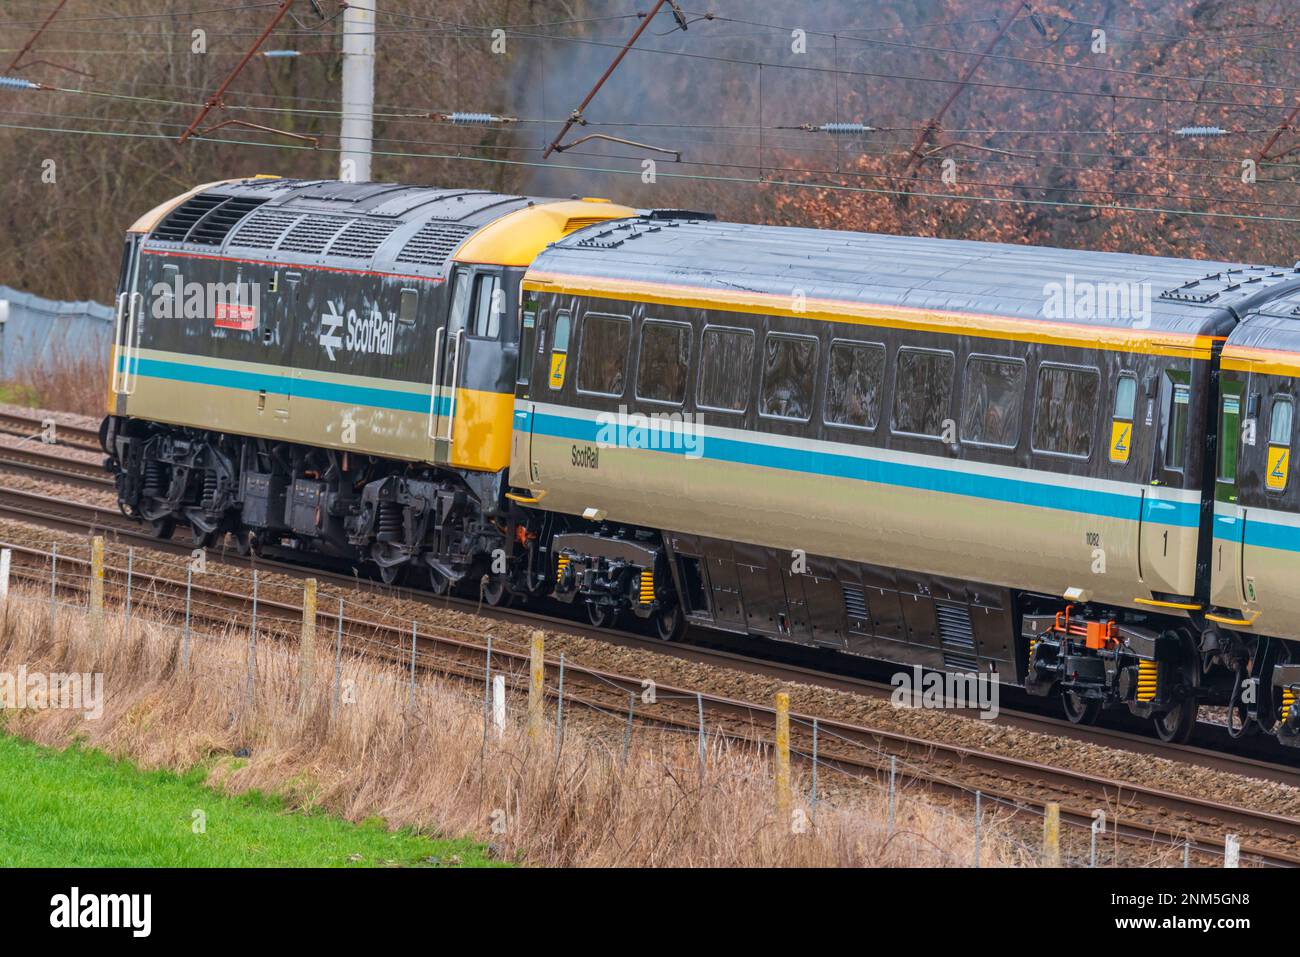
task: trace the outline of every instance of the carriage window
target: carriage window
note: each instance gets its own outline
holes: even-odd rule
[[[811,415],[816,377],[818,340],[809,337],[770,333],[765,338],[762,383],[760,394],[760,412],[765,415],[806,421]]]
[[[1172,399],[1166,439],[1165,460],[1166,468],[1176,471],[1182,471],[1186,463],[1186,453],[1188,426],[1190,411],[1190,385],[1175,382],[1173,389]]]
[[[1279,396],[1274,400],[1270,421],[1270,436],[1266,477],[1266,486],[1269,491],[1280,492],[1286,489],[1290,467],[1289,457],[1292,431],[1293,409],[1293,400],[1288,396]]]
[[[1096,418],[1099,374],[1096,370],[1043,364],[1040,368],[1032,443],[1033,449],[1038,452],[1084,458],[1090,457],[1094,423]]]
[[[551,389],[558,390],[563,387],[566,375],[570,327],[570,314],[566,311],[561,311],[557,315],[552,336],[552,345],[550,367],[548,381]]]
[[[835,341],[831,347],[824,420],[829,424],[842,425],[874,430],[878,423],[885,364],[885,348],[881,345],[847,341]]]
[[[962,442],[1013,449],[1018,444],[1025,375],[1025,367],[1023,362],[978,356],[973,356],[967,361],[964,400],[962,415],[961,436]]]
[[[533,351],[537,333],[537,313],[539,294],[535,291],[523,291],[521,282],[520,295],[520,341],[517,382],[521,385],[529,385],[533,356]]]
[[[470,334],[477,337],[497,339],[500,332],[501,318],[505,310],[505,296],[498,276],[487,274],[476,277],[474,313],[471,324]]]
[[[712,327],[705,329],[702,336],[701,367],[697,393],[698,404],[702,407],[723,411],[741,412],[747,408],[753,362],[754,336],[751,330]]]
[[[1289,446],[1291,442],[1293,403],[1291,397],[1279,396],[1274,402],[1272,409],[1270,424],[1270,444]]]
[[[1132,422],[1134,418],[1137,390],[1136,376],[1123,373],[1117,382],[1113,418]]]
[[[684,324],[652,320],[647,320],[642,324],[637,377],[637,396],[645,400],[681,404],[685,397],[691,345],[691,327]]]
[[[899,350],[896,365],[895,396],[892,427],[894,432],[936,437],[941,435],[949,407],[954,369],[954,356],[950,353],[904,348]]]
[[[399,322],[410,324],[416,321],[419,292],[415,289],[403,289],[401,292],[398,318]]]
[[[1132,445],[1137,389],[1137,381],[1134,375],[1122,372],[1116,383],[1115,399],[1112,417],[1109,458],[1112,463],[1126,466],[1130,457]]]
[[[631,325],[630,318],[587,313],[584,317],[579,362],[578,391],[621,397],[624,391],[626,367]]]
[[[1217,477],[1220,482],[1235,483],[1237,475],[1240,431],[1240,410],[1241,400],[1239,395],[1229,394],[1224,395],[1221,400],[1218,437],[1219,445],[1219,460]]]

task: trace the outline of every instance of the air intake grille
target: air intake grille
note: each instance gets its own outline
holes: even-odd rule
[[[265,199],[232,198],[218,206],[200,220],[190,232],[188,241],[212,246],[220,245],[231,230],[235,226],[249,214],[264,203]]]
[[[396,262],[437,266],[443,265],[464,239],[475,231],[476,227],[436,220],[430,220],[408,241],[396,258]]]
[[[355,220],[329,245],[328,255],[359,259],[371,259],[381,244],[397,227],[396,222],[368,220]]]
[[[224,202],[225,197],[203,194],[199,194],[187,200],[167,215],[164,219],[153,231],[152,238],[160,241],[183,242],[190,231],[205,215]]]
[[[847,584],[841,584],[848,628],[850,632],[869,634],[871,630],[868,608],[864,591],[858,586]]]
[[[273,249],[281,236],[298,220],[298,214],[263,209],[256,212],[241,224],[235,231],[230,241],[230,246],[264,249]]]
[[[968,609],[965,605],[935,600],[935,611],[945,667],[954,670],[975,671],[977,667],[973,629]]]
[[[346,218],[314,216],[307,215],[300,219],[289,231],[280,242],[278,249],[282,251],[316,254],[322,254],[330,243],[350,221]]]

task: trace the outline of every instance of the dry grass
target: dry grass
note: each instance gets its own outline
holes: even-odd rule
[[[27,366],[19,371],[13,383],[17,395],[26,404],[39,408],[102,417],[105,412],[108,384],[109,358],[98,354],[74,355],[62,350],[55,350],[54,357],[41,363]]]
[[[422,678],[408,710],[406,677],[399,667],[355,657],[343,661],[345,698],[335,721],[330,719],[333,664],[322,655],[308,708],[298,709],[297,654],[292,641],[259,640],[255,701],[247,706],[247,634],[195,635],[188,674],[182,669],[178,629],[164,622],[135,620],[128,637],[116,613],[96,625],[79,609],[63,609],[52,632],[46,596],[19,591],[12,594],[0,625],[0,671],[103,672],[106,694],[102,718],[88,721],[79,710],[32,709],[9,713],[5,730],[50,746],[64,746],[77,740],[149,767],[209,767],[209,784],[232,791],[255,789],[283,795],[294,808],[321,808],[357,821],[374,816],[436,836],[473,835],[502,856],[544,866],[951,866],[971,861],[974,837],[969,814],[959,816],[910,794],[901,795],[891,837],[883,795],[861,796],[820,807],[817,825],[798,833],[776,821],[769,763],[756,749],[714,739],[701,777],[694,740],[648,730],[638,732],[626,764],[621,759],[621,732],[595,721],[569,721],[562,756],[553,754],[553,725],[535,746],[513,713],[502,737],[484,732],[481,691],[457,682]],[[988,866],[1024,866],[1031,858],[993,815],[986,815],[980,859]]]

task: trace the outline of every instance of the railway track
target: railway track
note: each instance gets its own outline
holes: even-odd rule
[[[110,489],[114,488],[114,481],[99,464],[44,451],[39,447],[26,448],[0,445],[0,469],[41,479],[48,479],[82,488]]]
[[[728,649],[736,640],[706,632],[692,633],[692,642],[669,644],[628,630],[594,629],[584,621],[523,609],[501,609],[455,596],[435,597],[424,591],[385,585],[348,574],[260,557],[259,565],[296,577],[312,576],[341,588],[355,589],[363,582],[387,595],[428,603],[434,601],[500,620],[555,627],[586,637],[692,661],[879,698],[889,697],[893,689],[887,680],[837,674],[789,660],[774,660]],[[1005,703],[995,723],[1145,755],[1175,758],[1197,766],[1258,778],[1300,788],[1300,767],[1280,763],[1268,752],[1266,741],[1257,754],[1226,753],[1211,746],[1164,743],[1150,735],[1101,726],[1080,726],[1045,713],[1052,706],[1035,699]],[[96,508],[88,518],[84,505],[20,490],[0,490],[0,513],[77,533],[85,532],[88,527],[179,554],[194,548],[191,542],[155,539],[139,524],[110,509]],[[112,479],[96,466],[38,448],[18,451],[0,447],[0,469],[92,488],[112,488]],[[1223,733],[1220,726],[1204,722],[1201,737],[1208,740]],[[244,564],[248,562],[214,549],[214,557]],[[791,649],[783,645],[772,648],[774,654],[791,654]]]
[[[857,777],[880,776],[895,758],[900,779],[964,799],[978,788],[987,800],[1034,813],[1053,800],[1061,805],[1063,821],[1083,827],[1091,823],[1093,809],[1106,808],[1114,833],[1129,840],[1191,846],[1198,854],[1220,856],[1225,829],[1241,834],[1243,855],[1270,866],[1300,866],[1300,819],[1089,775],[1045,764],[817,716],[820,734],[819,763]],[[698,728],[698,708],[707,713],[709,730],[752,745],[767,746],[775,712],[765,705],[660,684],[655,707],[638,707],[638,722],[691,732]],[[0,490],[0,513],[85,534],[91,530],[122,540],[149,539],[135,523],[115,512],[15,490]],[[569,663],[565,670],[565,704],[621,715],[642,691],[642,679]],[[454,678],[482,682],[485,650],[481,637],[441,632],[418,635],[420,667]],[[342,632],[351,649],[409,663],[410,625],[353,613],[342,616]],[[247,587],[223,587],[196,582],[194,594],[201,596],[199,617],[219,626],[247,622],[250,600]],[[136,571],[136,594],[153,596],[160,609],[174,614],[185,586],[179,579]],[[265,597],[259,601],[259,622],[269,631],[290,632],[301,619],[298,605]],[[15,575],[48,582],[48,553],[26,546],[15,546]],[[521,682],[528,666],[526,649],[498,646],[492,651],[495,666]],[[811,715],[792,715],[792,750],[805,755],[811,752]],[[355,579],[259,560],[259,566],[356,588]],[[512,619],[556,626],[555,620],[531,613],[510,612]],[[319,616],[327,628],[340,626],[339,615],[324,603]],[[105,571],[110,583],[123,581],[125,569],[114,565]],[[182,544],[149,541],[170,551],[189,552]],[[556,661],[546,662],[550,687],[558,678]],[[85,565],[85,559],[61,555],[60,565]],[[717,654],[706,649],[692,650],[717,661]],[[617,637],[641,640],[626,633]]]
[[[97,428],[89,428],[66,424],[48,416],[34,413],[30,414],[0,410],[0,432],[17,436],[21,438],[30,438],[39,440],[48,422],[53,422],[55,442],[82,449],[98,451],[100,447]]]

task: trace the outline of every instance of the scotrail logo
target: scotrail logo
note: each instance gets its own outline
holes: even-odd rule
[[[599,428],[595,444],[600,448],[621,448],[679,452],[687,459],[697,459],[703,456],[704,432],[703,418],[700,414],[679,412],[646,414],[629,412],[626,406],[620,405],[617,412],[603,412],[596,417]]]

